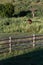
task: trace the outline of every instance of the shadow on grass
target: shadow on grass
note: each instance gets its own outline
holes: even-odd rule
[[[0,61],[0,65],[43,65],[43,49],[39,49],[39,50],[34,51],[21,55],[14,57],[12,57],[8,59],[2,60]]]

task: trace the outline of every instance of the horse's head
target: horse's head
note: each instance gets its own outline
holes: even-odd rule
[[[32,22],[32,20],[30,19],[28,19],[29,24],[33,23]]]

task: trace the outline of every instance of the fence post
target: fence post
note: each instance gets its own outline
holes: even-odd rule
[[[35,34],[33,34],[33,49],[35,46]]]
[[[11,37],[9,37],[9,53],[11,53]]]

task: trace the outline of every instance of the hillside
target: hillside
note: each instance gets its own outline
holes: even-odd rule
[[[33,34],[34,32],[35,34],[38,33],[36,34],[43,33],[43,0],[0,0],[0,33],[4,33],[2,32],[7,33],[9,33],[20,32]],[[32,21],[32,24],[29,24],[28,18],[29,19],[33,20]]]
[[[13,15],[12,15],[13,17],[16,16],[17,17],[17,16],[24,16],[25,15],[26,16],[27,15],[27,16],[33,16],[34,13],[34,16],[43,16],[43,0],[0,0],[0,9],[2,11],[2,7],[4,10],[2,13],[4,13],[5,16],[6,16],[5,11],[6,11],[6,7],[8,7],[11,6],[10,4],[12,4],[12,6],[14,6],[14,11],[13,11]],[[10,14],[10,11],[8,10]],[[8,5],[7,3],[9,3]],[[7,6],[6,5],[7,4]],[[11,7],[10,7],[11,8]],[[8,8],[7,9],[8,9]],[[9,15],[8,15],[9,16]]]

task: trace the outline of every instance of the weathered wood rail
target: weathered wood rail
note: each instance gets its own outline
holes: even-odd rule
[[[22,36],[18,37],[9,37],[1,39],[0,40],[0,53],[4,53],[9,52],[10,53],[15,50],[21,50],[25,49],[34,48],[38,46],[43,46],[43,34],[37,35],[34,34],[30,36],[24,36],[20,37]]]

